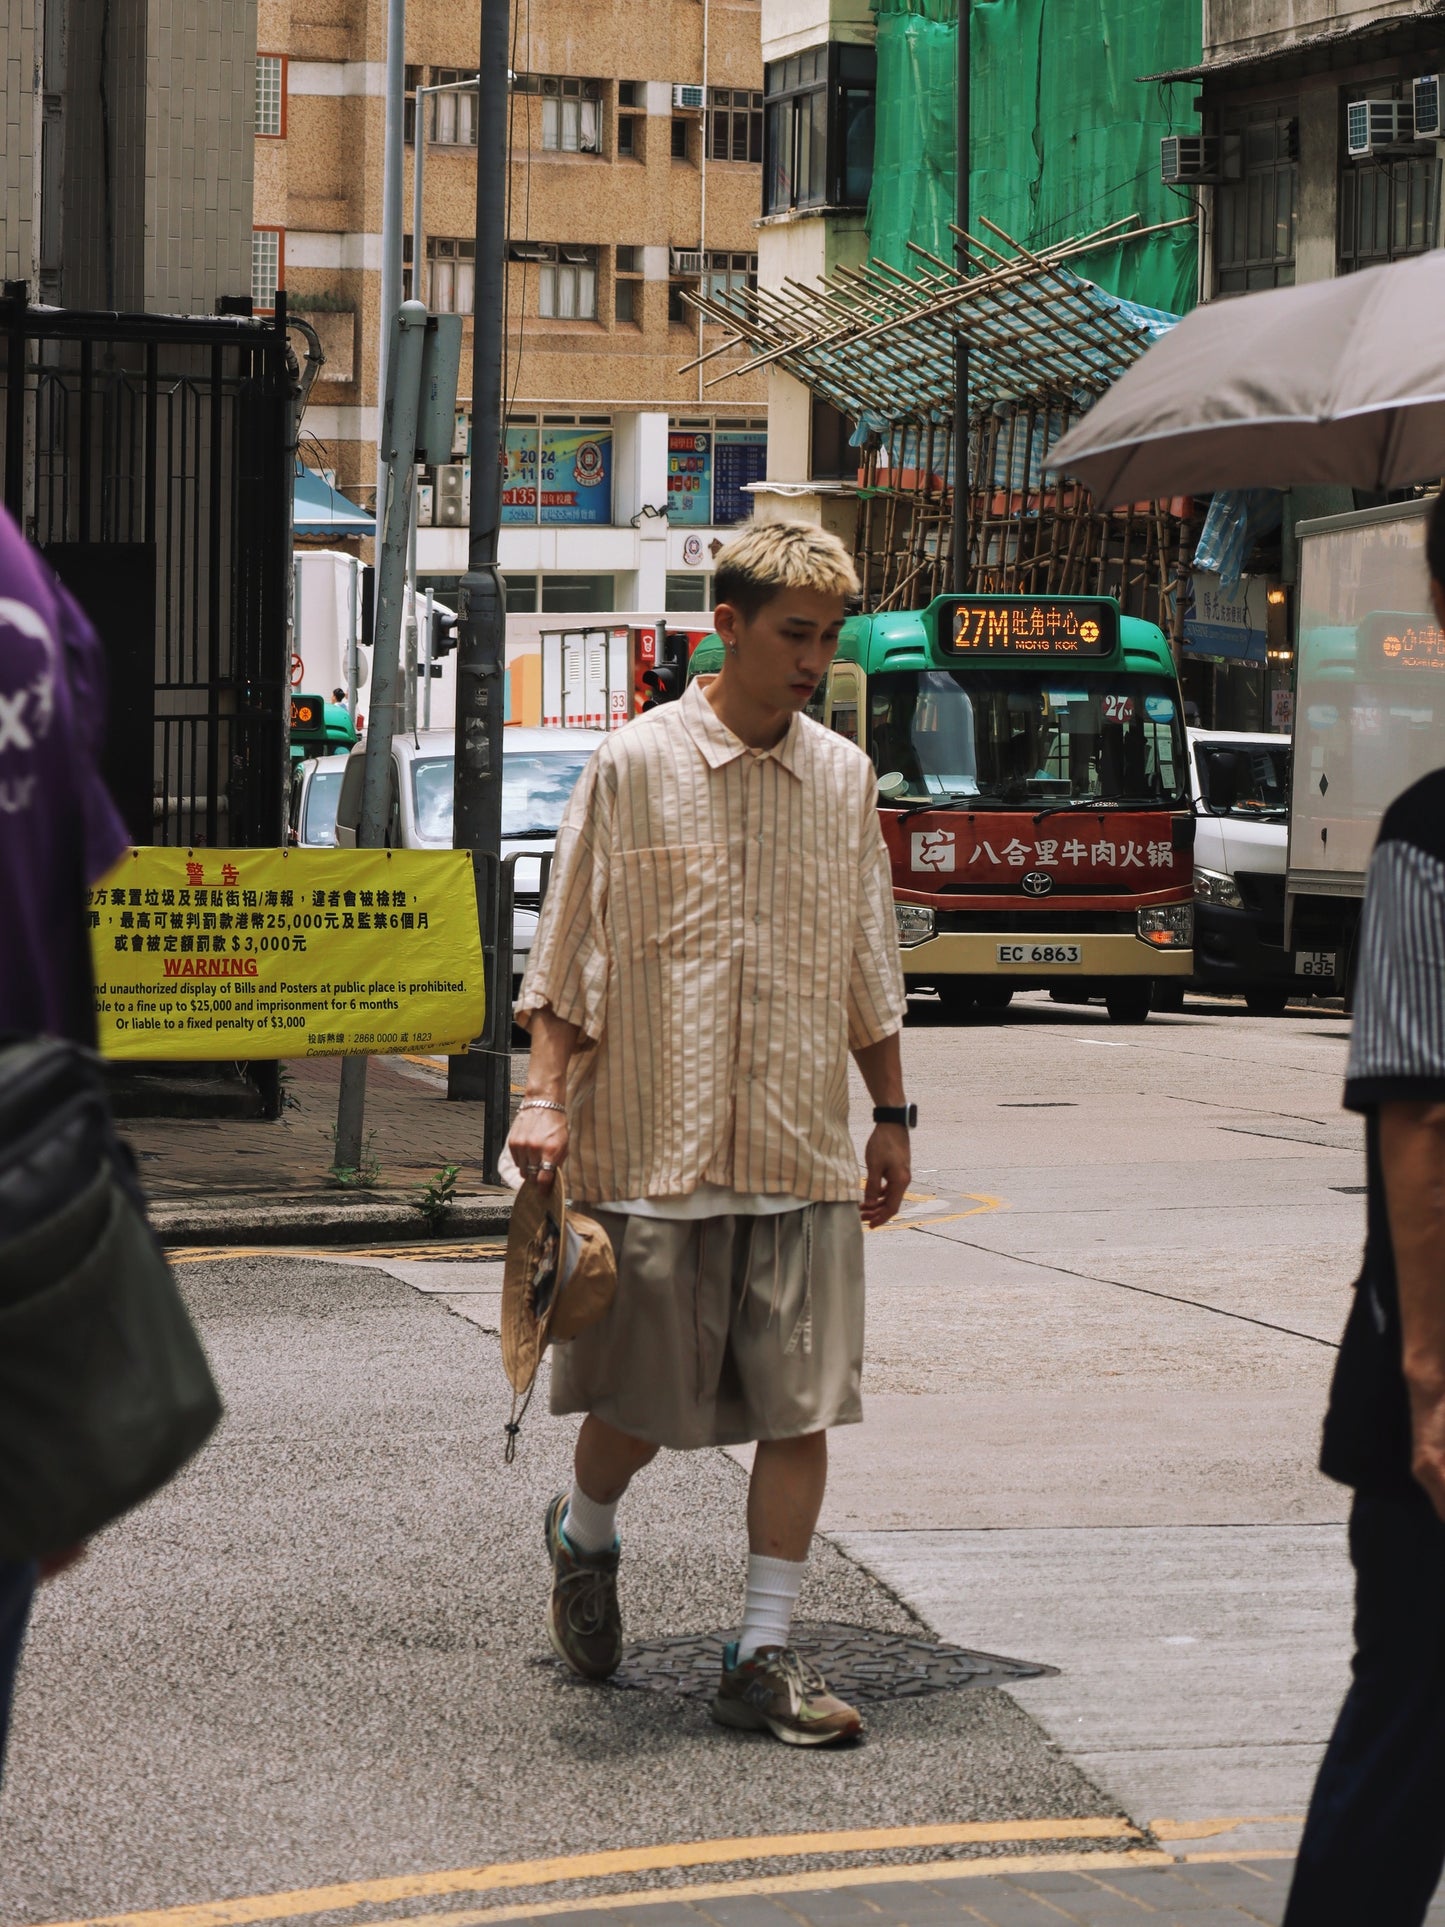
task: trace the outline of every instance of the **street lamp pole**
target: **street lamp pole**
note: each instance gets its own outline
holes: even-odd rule
[[[454,845],[472,850],[486,962],[489,1047],[449,1059],[448,1097],[484,1102],[483,1159],[487,1180],[495,1182],[496,1160],[505,1141],[510,1111],[510,1026],[501,1009],[511,1000],[511,982],[501,982],[498,967],[503,730],[505,714],[505,591],[498,565],[503,463],[504,296],[507,268],[506,193],[508,176],[509,0],[481,0],[477,117],[478,131],[472,394],[472,473],[468,570],[461,584],[455,746]]]
[[[969,416],[969,347],[966,332],[966,310],[959,311],[960,326],[954,337],[953,492],[952,567],[953,590],[962,595],[968,588]],[[954,240],[963,272],[968,272],[967,242],[962,238],[970,226],[970,186],[971,0],[958,0],[956,98],[956,170],[955,225],[963,232]]]

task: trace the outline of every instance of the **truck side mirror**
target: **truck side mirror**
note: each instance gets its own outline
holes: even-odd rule
[[[1206,752],[1204,759],[1204,799],[1208,807],[1216,813],[1225,813],[1234,808],[1238,800],[1240,771],[1238,754],[1232,750],[1215,749]]]

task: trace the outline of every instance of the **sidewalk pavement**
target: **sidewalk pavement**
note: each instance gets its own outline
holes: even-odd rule
[[[375,1167],[372,1184],[342,1189],[331,1178],[341,1059],[298,1059],[283,1066],[284,1110],[281,1119],[150,1118],[126,1120],[121,1127],[136,1153],[156,1225],[166,1242],[317,1242],[383,1235],[422,1237],[432,1228],[414,1204],[419,1191],[448,1164],[458,1165],[457,1204],[445,1220],[447,1235],[504,1232],[511,1194],[485,1184],[481,1164],[481,1106],[447,1102],[445,1058],[376,1058],[369,1062],[365,1117],[365,1160]]]

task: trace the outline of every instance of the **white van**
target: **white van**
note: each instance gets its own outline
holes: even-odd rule
[[[540,855],[552,851],[565,807],[583,767],[604,738],[602,731],[573,728],[509,727],[503,736],[502,853],[519,852],[514,877],[514,991],[518,989],[537,926],[540,903]],[[395,735],[392,742],[393,781],[388,846],[420,849],[453,848],[454,730],[434,729]],[[339,847],[355,847],[360,816],[365,742],[350,751],[336,796],[333,838]],[[298,811],[303,833],[311,829],[313,813],[304,797]],[[321,841],[326,827],[318,811],[314,833]],[[320,764],[311,784],[331,774]],[[321,759],[324,765],[339,763],[339,759]]]
[[[1284,949],[1284,892],[1288,839],[1291,739],[1284,735],[1189,728],[1188,737],[1192,803],[1196,821],[1194,974],[1187,987],[1242,994],[1255,1015],[1279,1015],[1292,996],[1308,996],[1322,986],[1296,974],[1293,957]]]

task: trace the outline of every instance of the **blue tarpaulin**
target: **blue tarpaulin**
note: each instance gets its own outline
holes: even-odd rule
[[[293,530],[296,535],[331,537],[369,536],[374,533],[374,518],[330,485],[323,476],[306,467],[298,460],[295,473],[293,503]]]

